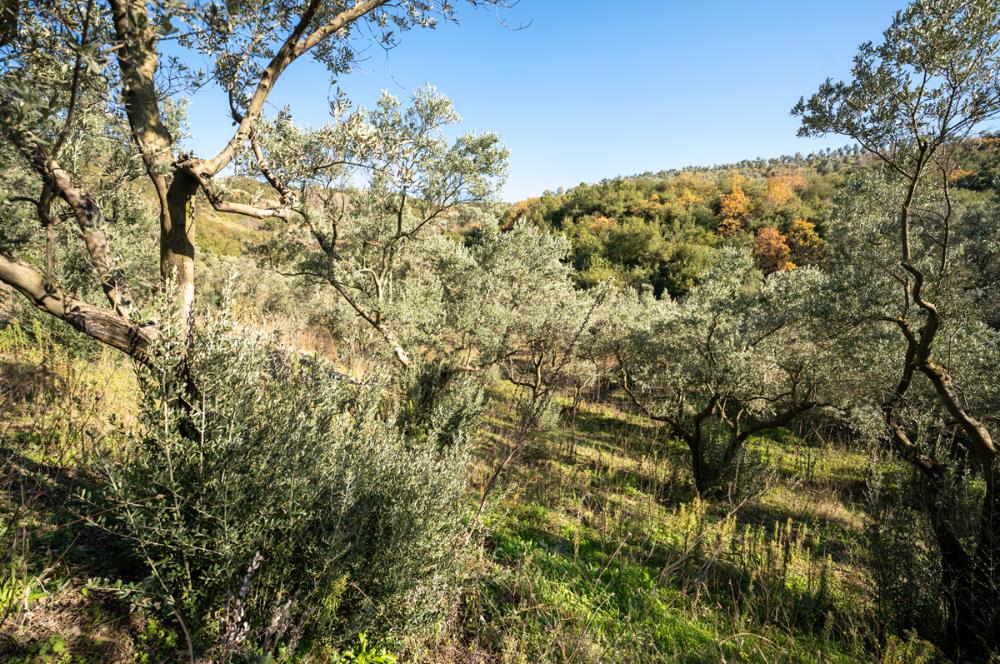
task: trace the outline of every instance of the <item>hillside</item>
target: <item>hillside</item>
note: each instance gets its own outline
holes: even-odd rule
[[[821,419],[770,430],[753,438],[754,489],[734,502],[699,499],[688,476],[687,450],[668,427],[638,415],[621,390],[584,371],[560,377],[552,397],[562,414],[527,432],[520,418],[521,398],[518,386],[491,380],[484,424],[476,433],[474,470],[463,501],[481,520],[482,547],[469,562],[459,603],[443,638],[390,642],[395,650],[422,661],[731,661],[857,661],[874,648],[870,625],[886,620],[886,609],[871,591],[880,567],[872,562],[870,542],[886,535],[872,524],[869,460],[843,430]],[[4,581],[17,616],[2,651],[26,661],[127,661],[180,646],[179,635],[147,609],[135,610],[126,601],[141,579],[133,559],[112,560],[99,553],[119,543],[87,516],[87,497],[102,481],[87,459],[103,457],[122,429],[136,427],[135,379],[126,362],[94,347],[66,352],[41,319],[29,331],[16,322],[0,334],[4,392],[4,503],[21,556]],[[573,280],[584,289],[599,277],[639,287],[668,278],[664,291],[680,298],[697,283],[721,247],[745,244],[769,226],[791,237],[796,223],[808,222],[826,236],[845,183],[874,167],[850,155],[830,166],[787,161],[640,175],[543,195],[507,209],[507,226],[519,217],[566,235],[572,243]],[[246,249],[280,232],[279,222],[248,221],[214,212],[202,201],[197,210],[201,250],[223,262],[209,278],[223,282],[231,269],[254,269]],[[996,192],[997,139],[973,142],[955,181],[957,195],[986,200]],[[247,315],[246,321],[289,333],[296,346],[340,362],[345,353],[317,320],[277,321]],[[879,646],[883,662],[934,661],[940,651],[914,633],[891,636]],[[261,272],[256,285],[239,296],[256,300],[303,297]],[[246,179],[226,182],[230,197],[247,203],[265,201],[266,187]],[[453,215],[454,236],[469,243],[476,222]],[[896,462],[879,471],[886,477],[905,478],[906,467]],[[677,267],[682,253],[704,252],[704,262]],[[823,257],[793,253],[793,261],[824,267]]]
[[[525,447],[514,413],[517,400],[510,388],[497,385],[485,425],[478,435],[474,477],[465,500],[474,511],[491,473],[511,448],[522,448],[483,515],[484,549],[470,565],[452,634],[410,645],[422,662],[532,661],[719,661],[773,662],[856,661],[869,646],[864,625],[877,614],[866,587],[864,484],[865,456],[834,441],[818,446],[785,429],[754,441],[754,447],[771,469],[763,491],[736,508],[695,498],[685,477],[685,450],[669,433],[609,403],[585,402]],[[18,605],[0,652],[16,661],[143,661],[144,653],[169,653],[180,637],[149,612],[130,608],[130,596],[140,588],[141,572],[108,533],[78,515],[88,513],[87,496],[98,489],[100,479],[83,467],[122,426],[131,426],[135,383],[127,364],[107,352],[87,362],[100,368],[82,376],[83,363],[60,353],[52,365],[51,338],[14,327],[0,332],[0,363],[6,385],[17,388],[4,393],[3,501],[0,505],[23,552],[22,565],[6,570],[3,589]],[[902,662],[931,646],[900,641],[889,646],[885,661]]]
[[[506,211],[503,218],[508,225],[520,218],[563,233],[572,243],[571,259],[579,286],[589,287],[607,281],[636,288],[651,287],[657,296],[664,292],[676,297],[685,294],[709,266],[715,248],[733,244],[752,245],[764,229],[777,230],[757,250],[759,264],[770,269],[800,265],[821,265],[825,259],[824,244],[841,191],[851,177],[878,167],[878,163],[856,147],[811,154],[752,160],[711,167],[689,168],[610,179],[520,201]],[[971,192],[989,192],[998,190],[999,139],[987,137],[970,141],[952,175],[956,188]]]

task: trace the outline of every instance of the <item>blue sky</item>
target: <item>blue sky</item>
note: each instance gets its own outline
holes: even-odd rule
[[[804,140],[796,137],[797,122],[788,111],[801,95],[811,93],[825,77],[845,78],[858,43],[877,39],[905,0],[759,0],[750,3],[733,0],[522,0],[515,8],[500,13],[457,2],[460,25],[443,25],[435,30],[404,33],[399,46],[387,53],[376,46],[339,85],[356,104],[370,105],[384,88],[403,98],[429,82],[453,100],[463,119],[462,130],[496,131],[511,151],[510,174],[501,196],[513,201],[551,189],[622,175],[693,165],[708,165],[844,145],[845,139]],[[327,121],[329,82],[326,70],[312,62],[299,61],[280,80],[271,98],[271,110],[288,104],[299,124],[317,126]],[[197,94],[190,105],[191,147],[204,156],[221,147],[232,130],[228,119],[217,113],[222,97],[210,90]]]

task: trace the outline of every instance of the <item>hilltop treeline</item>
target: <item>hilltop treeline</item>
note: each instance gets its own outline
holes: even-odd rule
[[[684,295],[711,264],[717,248],[732,244],[753,246],[758,266],[766,272],[823,263],[825,243],[837,199],[849,177],[865,170],[880,168],[879,162],[856,146],[810,154],[751,160],[709,167],[695,167],[607,179],[595,184],[584,183],[567,190],[551,191],[513,204],[502,216],[507,227],[522,218],[543,227],[560,231],[571,241],[571,259],[577,284],[586,288],[606,281],[637,288],[650,287],[657,296],[665,292],[674,297]],[[990,192],[1000,187],[1000,139],[988,136],[968,140],[951,177],[956,187],[969,192]]]

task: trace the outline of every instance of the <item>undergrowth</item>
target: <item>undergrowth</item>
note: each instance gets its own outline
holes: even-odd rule
[[[693,494],[684,446],[612,402],[582,404],[560,421],[526,437],[477,516],[482,486],[514,445],[516,405],[509,389],[492,390],[482,426],[468,500],[470,554],[458,598],[437,629],[418,633],[386,626],[381,633],[283,655],[304,661],[385,662],[768,662],[939,661],[934,648],[911,633],[880,634],[865,547],[865,455],[833,445],[811,446],[790,431],[756,438],[751,445],[772,470],[760,492],[734,501],[703,501]],[[129,557],[127,547],[94,529],[81,528],[81,490],[95,488],[94,458],[123,453],[124,433],[134,428],[135,377],[131,366],[110,353],[80,356],[61,351],[43,326],[14,326],[0,330],[3,420],[0,429],[3,473],[0,593],[0,654],[11,661],[162,661],[164,653],[183,653],[185,639],[175,623],[129,599],[143,587],[142,561]]]

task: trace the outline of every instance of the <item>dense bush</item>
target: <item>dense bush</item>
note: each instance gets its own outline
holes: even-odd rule
[[[944,607],[941,602],[941,563],[935,556],[933,536],[918,507],[906,504],[906,498],[919,498],[911,495],[916,488],[912,479],[899,495],[873,493],[871,502],[873,513],[867,528],[867,541],[875,588],[875,598],[882,627],[891,633],[913,630],[923,638],[935,641],[943,635]]]
[[[446,404],[435,408],[417,436],[401,437],[394,408],[386,405],[390,384],[382,378],[356,387],[322,365],[287,356],[266,335],[236,331],[223,319],[201,328],[189,360],[198,395],[186,405],[186,390],[165,370],[143,380],[142,432],[123,461],[105,464],[108,487],[101,497],[112,510],[103,524],[132,541],[148,567],[147,595],[189,635],[192,649],[223,659],[284,648],[293,652],[297,644],[335,643],[365,628],[417,630],[433,621],[447,599],[462,531],[461,510],[466,449],[464,437],[453,432],[456,420]],[[449,445],[438,444],[439,422],[446,428]],[[172,350],[164,344],[160,361],[169,362]]]
[[[977,506],[982,502],[983,487],[960,463],[952,462],[949,466],[945,488],[938,492],[930,492],[913,470],[887,464],[881,468],[875,466],[868,479],[867,504],[870,517],[866,529],[866,542],[881,630],[902,637],[910,632],[929,642],[938,643],[947,638],[948,609],[945,598],[955,591],[943,567],[929,512],[933,509],[946,510],[956,516],[952,522],[961,541],[973,541],[980,525]]]

